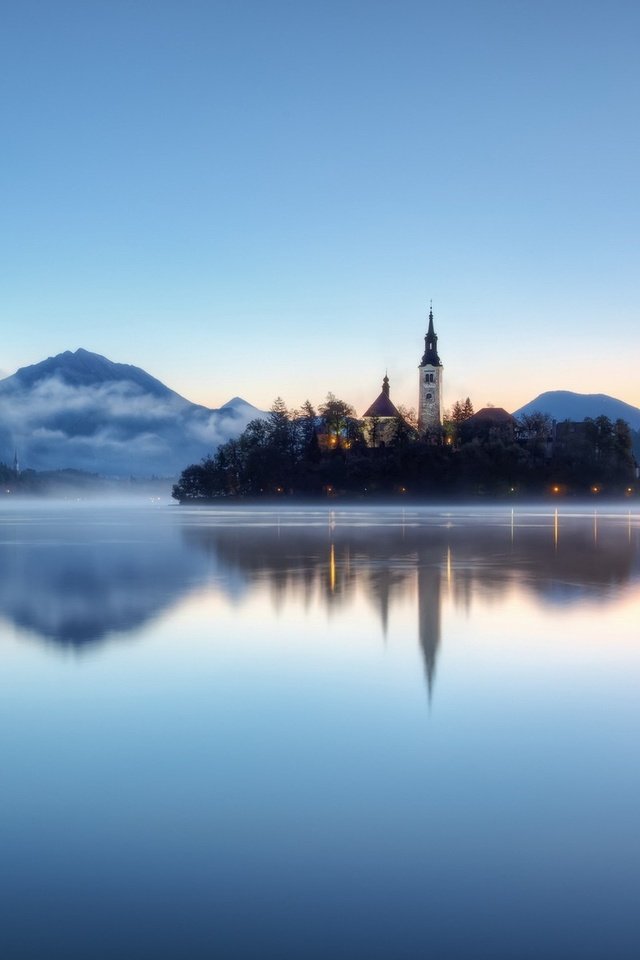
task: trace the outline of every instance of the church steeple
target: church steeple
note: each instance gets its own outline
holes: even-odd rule
[[[438,339],[434,329],[432,303],[430,305],[428,329],[425,338],[425,349],[419,368],[418,427],[421,436],[429,435],[435,438],[442,433],[442,384],[443,366],[438,354],[437,343]]]
[[[421,366],[428,364],[434,366],[442,366],[437,350],[437,344],[438,338],[434,331],[433,314],[432,304],[430,306],[428,330],[425,339],[425,350],[421,362]]]
[[[389,379],[386,373],[382,385],[382,393],[388,397],[390,393]]]

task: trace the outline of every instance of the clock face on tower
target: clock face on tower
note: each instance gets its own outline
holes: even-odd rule
[[[439,369],[421,368],[420,373],[421,390],[419,416],[419,430],[426,431],[439,429],[441,419],[440,406],[440,394],[441,382]]]

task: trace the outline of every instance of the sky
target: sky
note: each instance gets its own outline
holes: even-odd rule
[[[333,392],[363,412],[379,392],[387,370],[395,403],[414,407],[431,298],[444,373],[445,406],[470,395],[476,409],[489,403],[513,410],[547,389],[607,393],[640,406],[638,130],[640,6],[633,0],[488,0],[439,2],[404,0],[259,0],[23,0],[4,4],[0,48],[0,120],[2,132],[0,266],[1,375],[78,346],[143,368],[189,399],[215,408],[237,395],[265,409],[280,395],[293,407]]]

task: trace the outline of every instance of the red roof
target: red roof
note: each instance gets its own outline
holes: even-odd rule
[[[371,417],[388,418],[397,418],[401,416],[399,412],[388,396],[383,390],[380,394],[363,415],[363,418]]]
[[[515,424],[515,418],[503,408],[497,407],[485,407],[475,413],[464,422],[470,424],[492,423],[497,424]]]

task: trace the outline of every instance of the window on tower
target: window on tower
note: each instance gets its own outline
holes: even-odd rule
[[[433,396],[431,392],[427,392],[425,396],[427,400],[431,400]]]

